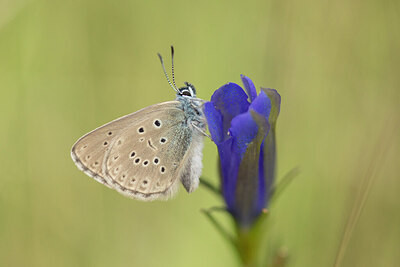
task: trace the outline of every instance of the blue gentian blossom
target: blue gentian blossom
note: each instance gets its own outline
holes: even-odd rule
[[[263,209],[267,207],[270,196],[275,170],[275,124],[280,110],[280,96],[276,90],[263,88],[258,95],[253,83],[248,77],[241,75],[245,90],[235,83],[227,83],[214,92],[210,101],[205,104],[204,109],[212,139],[217,146],[220,159],[221,181],[221,190],[228,210],[241,227],[250,227],[259,216]]]

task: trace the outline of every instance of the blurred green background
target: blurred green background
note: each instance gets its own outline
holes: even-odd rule
[[[152,104],[173,99],[174,95],[164,77],[156,52],[163,54],[169,71],[169,45],[174,44],[176,51],[176,75],[179,85],[188,80],[196,86],[200,98],[209,99],[215,89],[227,82],[240,83],[240,73],[251,77],[256,85],[278,89],[282,97],[282,107],[277,129],[278,147],[278,179],[296,165],[301,172],[271,209],[270,241],[278,247],[286,248],[289,254],[289,266],[332,266],[351,207],[366,178],[373,180],[371,189],[345,254],[343,266],[400,266],[400,170],[399,119],[400,17],[398,1],[229,1],[164,1],[92,0],[80,1],[0,0],[0,157],[1,171],[0,194],[0,266],[205,266],[238,266],[236,257],[199,210],[220,205],[221,201],[202,187],[189,196],[183,189],[173,201],[144,203],[126,198],[94,181],[78,170],[70,158],[70,147],[83,134],[118,117]],[[203,175],[217,184],[216,147],[206,139]],[[222,214],[219,219],[229,222]]]

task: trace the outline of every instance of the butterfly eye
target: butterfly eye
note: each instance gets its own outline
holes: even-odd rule
[[[191,96],[191,94],[189,90],[183,90],[181,93],[182,96]]]

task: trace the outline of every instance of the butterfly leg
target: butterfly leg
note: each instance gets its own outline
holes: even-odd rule
[[[209,135],[205,132],[193,122],[191,122],[191,125],[202,134],[207,137],[212,141],[213,141],[211,136]]]
[[[198,98],[190,98],[193,100],[198,101],[204,104],[205,103],[209,101]]]
[[[199,105],[195,105],[192,101],[191,106],[195,109],[203,109],[203,106],[209,101],[207,101],[200,99],[199,100],[200,104]]]

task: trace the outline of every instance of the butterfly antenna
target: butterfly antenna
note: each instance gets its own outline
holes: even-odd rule
[[[160,59],[164,73],[167,80],[170,86],[172,87],[174,91],[178,92],[178,91],[173,85],[170,80],[165,68],[163,59],[160,53],[158,53],[158,55]]]
[[[174,73],[174,48],[171,44],[171,49],[172,65],[172,76],[173,84],[175,87],[176,89],[177,87],[175,82]]]

